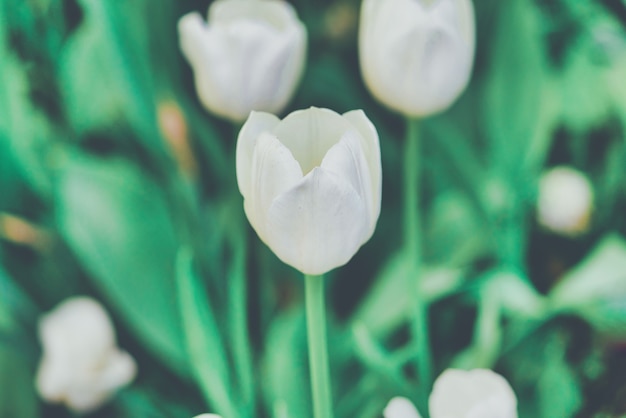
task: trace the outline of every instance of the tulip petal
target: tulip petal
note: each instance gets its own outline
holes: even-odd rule
[[[203,52],[206,26],[200,14],[196,12],[185,14],[178,22],[179,41],[181,50],[189,62],[195,65],[198,57],[202,56]]]
[[[293,112],[286,117],[272,130],[279,139],[291,152],[300,165],[303,174],[307,174],[314,168],[320,166],[324,157],[330,148],[338,142],[346,131],[352,129],[351,125],[337,113],[327,109],[312,107],[308,109]]]
[[[368,199],[370,218],[370,227],[373,231],[380,213],[381,208],[382,190],[382,170],[379,137],[375,127],[362,110],[354,110],[344,114],[343,117],[350,122],[353,127],[357,129],[360,134],[361,146],[368,165],[367,172],[370,178],[370,184],[371,192]]]
[[[403,397],[395,397],[389,401],[383,412],[384,418],[421,418],[421,416],[411,401]]]
[[[270,24],[277,29],[282,31],[293,25],[297,18],[294,8],[288,3],[281,0],[267,0],[261,1],[239,0],[216,0],[210,6],[208,18],[209,23],[218,22],[230,23],[240,19],[248,19],[255,20],[260,19]]]
[[[269,113],[252,111],[239,133],[236,148],[236,173],[239,189],[244,198],[250,196],[251,192],[250,190],[251,184],[253,154],[257,140],[262,132],[272,130],[280,121],[277,117]]]
[[[373,233],[372,225],[375,225],[377,218],[372,218],[372,214],[371,202],[373,202],[373,189],[368,164],[362,148],[360,134],[356,131],[352,130],[346,132],[340,141],[331,148],[327,153],[322,162],[321,167],[326,170],[335,174],[345,181],[349,182],[367,206],[367,223]]]
[[[275,199],[269,210],[268,217],[268,244],[282,261],[307,274],[323,274],[348,262],[362,244],[368,228],[366,206],[353,187],[333,173],[319,167],[314,169],[295,187]]]
[[[266,132],[260,135],[254,150],[252,165],[251,195],[246,199],[244,207],[247,217],[261,239],[267,243],[266,222],[268,211],[276,197],[294,187],[302,180],[302,173],[298,164],[288,149],[274,136]]]
[[[435,382],[429,401],[430,413],[432,417],[461,418],[517,418],[517,401],[514,393],[507,381],[501,376],[487,369],[477,369],[469,371],[449,369],[442,373]]]

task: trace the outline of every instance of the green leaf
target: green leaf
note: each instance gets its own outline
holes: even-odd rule
[[[0,96],[0,144],[5,143],[11,148],[11,152],[2,151],[4,158],[14,157],[24,177],[39,193],[46,194],[50,187],[50,172],[47,167],[49,162],[50,138],[54,135],[45,117],[34,109],[30,101],[28,81],[23,67],[5,47],[9,41],[2,36],[4,31],[0,29],[0,83],[3,87]],[[8,17],[3,16],[4,10],[0,6],[0,21],[8,21]]]
[[[579,409],[582,403],[582,395],[579,384],[574,374],[568,365],[565,360],[566,343],[556,336],[548,342],[546,349],[546,358],[544,362],[545,366],[538,382],[539,405],[542,417],[551,418],[569,418],[575,416],[575,412]]]
[[[580,315],[592,324],[598,330],[613,334],[626,335],[626,241],[620,235],[612,234],[602,239],[593,251],[573,270],[562,279],[549,295],[551,306],[555,312],[570,312]]]
[[[307,357],[306,324],[303,309],[298,309],[283,313],[273,321],[267,335],[263,365],[265,380],[261,386],[264,390],[267,404],[280,415],[293,418],[310,416],[312,410],[310,396],[309,375]]]
[[[140,340],[166,363],[181,373],[188,373],[187,357],[184,345],[175,286],[175,260],[179,243],[173,217],[161,190],[135,166],[121,159],[101,160],[70,153],[60,174],[56,194],[58,225],[61,233],[91,275],[94,282]]]
[[[551,103],[546,99],[546,67],[542,41],[543,37],[538,12],[532,2],[521,0],[514,0],[501,9],[502,13],[497,24],[490,68],[486,75],[487,81],[484,108],[484,121],[491,141],[492,163],[503,170],[519,167],[518,160],[521,152],[535,135],[540,115],[546,111],[543,107]]]
[[[163,162],[169,159],[166,147],[157,128],[155,106],[155,95],[152,77],[153,72],[149,67],[149,39],[144,39],[142,21],[142,8],[137,5],[145,6],[144,2],[111,3],[98,0],[81,0],[85,14],[85,19],[79,28],[69,40],[60,61],[59,77],[73,126],[81,133],[97,127],[111,126],[126,120],[134,129],[146,149]],[[133,25],[128,25],[128,21],[133,21]]]
[[[353,324],[361,323],[366,324],[369,331],[378,338],[387,334],[395,329],[412,314],[411,296],[412,292],[408,284],[408,277],[411,271],[412,260],[408,260],[401,252],[393,256],[382,269],[371,289],[352,318]],[[423,275],[420,281],[421,290],[427,301],[432,302],[450,293],[459,288],[463,281],[463,270],[445,267],[435,268],[426,268],[421,271]]]
[[[35,418],[39,418],[38,404],[38,400],[33,383],[34,375],[30,364],[21,353],[12,349],[0,345],[0,388],[0,416],[4,417]]]
[[[214,406],[217,412],[223,416],[236,418],[243,415],[236,408],[232,398],[233,392],[230,381],[228,358],[225,351],[217,322],[204,288],[193,270],[191,254],[188,250],[181,250],[178,257],[177,266],[177,278],[178,296],[181,310],[187,348],[193,367],[194,374],[209,404]],[[240,405],[241,410],[245,409],[246,405]]]

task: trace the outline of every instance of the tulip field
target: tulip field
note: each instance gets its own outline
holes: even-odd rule
[[[626,418],[626,0],[0,0],[0,418]]]

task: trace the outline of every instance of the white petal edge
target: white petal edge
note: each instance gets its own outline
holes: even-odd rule
[[[380,214],[382,197],[382,167],[380,145],[378,133],[374,125],[365,114],[363,110],[354,110],[343,114],[343,117],[350,122],[353,127],[358,130],[361,136],[363,150],[368,163],[370,179],[372,188],[371,199],[369,203],[370,207],[370,228],[373,233]]]
[[[203,41],[206,36],[206,25],[200,14],[196,12],[191,12],[180,18],[177,25],[179,34],[179,43],[181,50],[188,61],[194,66],[197,64],[199,55],[200,57],[203,53]]]
[[[327,152],[338,142],[346,131],[352,128],[351,124],[340,115],[332,110],[324,108],[310,107],[311,108],[294,111],[287,116],[272,130],[279,139],[292,153],[301,166],[303,174],[307,174],[314,168],[319,166]]]
[[[263,20],[279,30],[287,30],[299,21],[296,11],[291,4],[283,0],[216,0],[209,6],[208,19],[209,23],[218,22],[226,22],[243,18]]]
[[[289,150],[274,136],[267,132],[263,132],[256,141],[252,161],[251,192],[246,201],[244,208],[250,222],[262,241],[267,242],[267,232],[266,228],[269,209],[276,197],[293,188],[302,181],[303,176],[299,165]]]
[[[421,416],[411,401],[406,398],[402,397],[395,397],[389,401],[383,412],[384,418],[421,418]]]
[[[270,131],[281,121],[277,117],[269,113],[263,112],[252,111],[240,131],[237,139],[236,152],[236,173],[238,185],[241,194],[245,197],[250,196],[251,192],[252,160],[256,141],[263,131]]]
[[[320,275],[345,264],[351,259],[361,246],[363,237],[367,229],[365,205],[352,186],[333,173],[317,167],[304,177],[298,185],[275,199],[268,212],[268,245],[281,260],[305,274]]]
[[[362,200],[366,205],[367,223],[371,230],[373,224],[375,227],[376,219],[372,219],[373,214],[369,202],[372,202],[373,188],[368,163],[363,148],[361,135],[355,130],[350,130],[345,132],[341,140],[330,149],[326,154],[320,166],[322,168],[337,175],[352,186]],[[367,231],[366,236],[362,237],[362,242],[371,235],[373,231]]]
[[[435,381],[429,400],[430,413],[432,418],[462,418],[473,409],[484,402],[493,405],[503,406],[501,411],[492,411],[499,413],[502,418],[517,418],[517,400],[514,392],[504,377],[488,369],[475,369],[470,371],[455,369],[447,369]],[[497,401],[493,402],[495,397]]]

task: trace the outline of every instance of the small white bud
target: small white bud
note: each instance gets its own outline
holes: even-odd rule
[[[575,236],[587,231],[593,207],[593,191],[591,183],[583,173],[570,167],[560,166],[547,171],[540,180],[537,207],[538,222],[547,229],[566,236]]]
[[[36,379],[36,386],[41,397],[50,403],[60,403],[77,412],[88,412],[94,410],[108,400],[117,389],[130,383],[136,374],[136,365],[134,359],[127,353],[118,349],[116,345],[114,331],[110,318],[98,302],[86,297],[75,297],[65,301],[50,312],[41,317],[39,323],[39,335],[42,345],[43,353]]]

